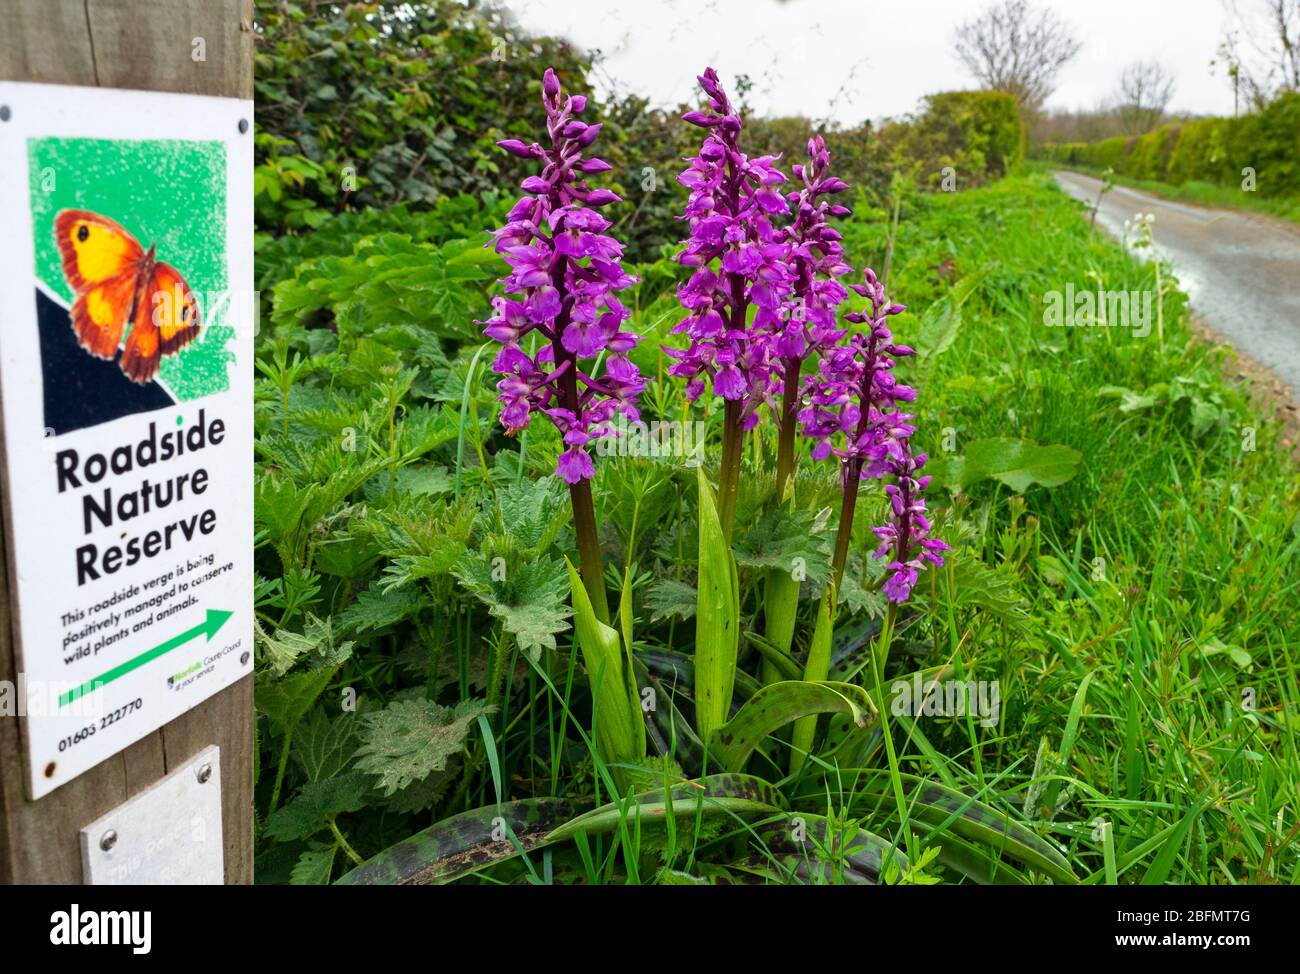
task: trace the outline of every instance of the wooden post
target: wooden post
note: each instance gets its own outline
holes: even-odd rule
[[[0,79],[252,98],[252,0],[6,0],[0,15]],[[213,744],[220,746],[224,861],[226,883],[252,882],[252,835],[253,689],[250,675],[40,800],[32,802],[25,797],[19,720],[0,716],[0,883],[82,883],[79,830]],[[0,681],[17,681],[5,539],[0,533]],[[197,38],[202,38],[204,61],[191,57]]]

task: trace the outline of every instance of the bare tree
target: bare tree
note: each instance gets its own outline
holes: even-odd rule
[[[1138,61],[1130,64],[1124,69],[1120,77],[1117,94],[1117,112],[1126,134],[1140,134],[1156,128],[1163,120],[1174,89],[1173,78],[1163,65],[1155,61]]]
[[[953,42],[956,55],[985,87],[1015,95],[1027,112],[1036,113],[1053,90],[1059,70],[1077,54],[1081,46],[1070,26],[1049,10],[1037,10],[1026,0],[1002,0],[986,8],[979,17],[958,26]]]
[[[1229,24],[1212,67],[1222,67],[1233,87],[1237,106],[1244,100],[1248,107],[1256,109],[1264,107],[1282,93],[1300,91],[1300,0],[1251,0],[1247,6],[1235,0],[1223,0]]]

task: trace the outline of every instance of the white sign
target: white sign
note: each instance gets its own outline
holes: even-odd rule
[[[31,798],[43,796],[248,674],[252,668],[252,343],[257,311],[252,279],[252,104],[236,99],[0,82],[0,339],[5,523],[19,675],[14,687],[0,686],[0,718],[21,716]]]
[[[211,745],[182,766],[80,831],[84,878],[87,885],[223,885],[224,867],[219,748]]]

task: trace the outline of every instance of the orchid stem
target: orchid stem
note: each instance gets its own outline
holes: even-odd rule
[[[727,400],[725,404],[721,463],[719,475],[719,515],[722,529],[727,543],[731,542],[735,513],[743,448],[744,431],[742,413],[742,402],[738,400]]]
[[[841,586],[851,543],[856,505],[861,479],[862,458],[854,458],[847,462],[845,472],[845,481],[842,488],[842,500],[836,539],[836,544],[832,564],[832,576],[834,588],[838,592]]]

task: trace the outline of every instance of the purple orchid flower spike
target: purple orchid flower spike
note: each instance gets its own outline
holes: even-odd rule
[[[783,232],[772,225],[772,215],[789,213],[789,204],[777,187],[785,180],[773,157],[748,158],[738,146],[742,123],[712,67],[697,78],[708,99],[708,109],[686,113],[683,120],[707,130],[703,145],[677,180],[690,191],[683,217],[691,230],[677,261],[695,272],[677,291],[686,315],[672,330],[689,338],[688,349],[663,349],[674,360],[669,373],[687,379],[687,398],[694,402],[710,382],[714,393],[725,401],[723,460],[719,499],[723,528],[730,535],[743,434],[758,422],[758,406],[767,398],[775,364],[773,342],[781,330],[782,312],[790,292],[789,247]]]
[[[900,458],[889,457],[885,465],[896,480],[885,487],[891,503],[891,517],[888,524],[872,528],[881,543],[873,555],[876,559],[893,555],[885,570],[894,573],[883,583],[882,590],[890,602],[901,604],[909,598],[920,573],[927,565],[941,566],[945,563],[942,552],[952,550],[943,540],[927,537],[933,525],[927,516],[925,502],[921,495],[931,481],[929,475],[916,476],[927,460],[927,454],[912,455],[910,443],[903,441]]]
[[[526,192],[509,212],[507,225],[494,232],[493,244],[510,268],[502,282],[504,294],[493,301],[495,315],[484,323],[484,335],[502,344],[492,366],[498,377],[502,423],[510,435],[528,427],[535,413],[544,413],[559,430],[565,445],[557,460],[556,474],[569,484],[583,579],[599,619],[607,621],[608,611],[590,481],[596,472],[590,446],[601,438],[617,434],[616,416],[639,420],[638,400],[645,383],[629,355],[640,339],[623,327],[630,314],[615,294],[636,282],[621,267],[623,244],[606,232],[611,224],[598,210],[620,199],[612,190],[589,187],[585,177],[610,170],[608,162],[582,154],[600,135],[601,125],[582,121],[587,99],[580,95],[565,96],[555,72],[548,68],[542,79],[542,97],[547,116],[548,146],[511,139],[497,143],[509,154],[542,164],[541,173],[527,177],[520,186]]]
[[[943,565],[942,551],[951,550],[942,540],[927,537],[931,527],[921,495],[931,478],[916,475],[926,461],[926,454],[914,455],[909,441],[916,429],[910,422],[913,417],[897,408],[916,399],[916,390],[898,381],[892,372],[897,359],[915,354],[911,347],[894,341],[887,320],[905,310],[903,305],[890,302],[874,272],[868,267],[862,284],[849,285],[853,291],[870,300],[870,310],[845,314],[842,320],[865,328],[850,335],[845,343],[822,348],[819,371],[804,382],[808,404],[798,415],[805,435],[813,440],[812,457],[819,460],[835,454],[841,461],[843,496],[833,570],[837,588],[844,572],[860,480],[894,478],[885,488],[891,503],[891,518],[887,525],[873,529],[882,542],[874,557],[894,553],[883,589],[890,602],[901,603],[909,597],[919,574],[927,564]]]
[[[816,135],[807,141],[808,163],[792,165],[792,175],[803,183],[803,189],[787,194],[794,213],[794,221],[786,230],[792,279],[790,294],[774,344],[781,399],[777,460],[778,491],[782,491],[793,472],[797,417],[800,406],[799,382],[803,360],[814,351],[834,346],[846,333],[837,326],[837,309],[849,292],[836,278],[852,272],[844,256],[841,234],[828,224],[828,218],[848,215],[849,208],[831,201],[830,197],[849,188],[844,181],[829,175],[830,156],[822,136]]]
[[[498,144],[511,155],[543,163],[543,171],[522,181],[526,193],[510,211],[508,224],[494,232],[496,250],[504,256],[511,272],[502,281],[506,294],[494,301],[495,315],[485,323],[484,334],[503,345],[492,366],[498,375],[503,424],[511,435],[528,426],[535,412],[542,411],[556,424],[566,442],[555,472],[570,485],[595,476],[589,446],[604,436],[617,435],[612,418],[617,414],[638,420],[637,398],[645,385],[635,365],[627,357],[639,338],[621,327],[630,315],[615,293],[636,282],[621,268],[622,243],[605,232],[611,224],[597,210],[620,199],[609,190],[589,187],[584,177],[611,169],[599,158],[584,158],[582,152],[600,133],[601,126],[580,120],[587,101],[582,95],[564,97],[554,70],[547,69],[542,82],[550,147],[509,139]],[[602,356],[604,371],[597,380],[579,363]],[[524,339],[535,330],[544,341],[534,355],[523,350]]]

